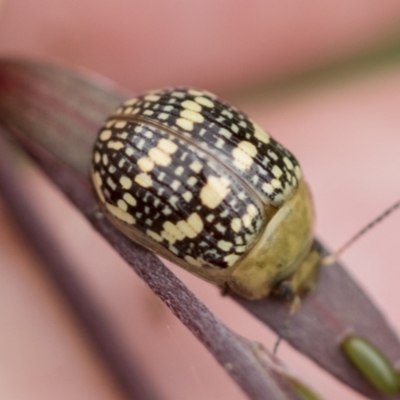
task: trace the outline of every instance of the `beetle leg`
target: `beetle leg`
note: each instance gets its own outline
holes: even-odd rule
[[[222,297],[229,295],[231,292],[231,290],[228,284],[226,283],[221,286],[220,285],[220,290],[221,296],[224,296]]]

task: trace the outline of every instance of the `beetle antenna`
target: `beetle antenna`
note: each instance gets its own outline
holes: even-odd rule
[[[278,335],[278,337],[274,345],[272,352],[272,353],[276,357],[278,348],[284,338],[284,330],[285,332],[289,324],[290,318],[291,317],[287,318]]]
[[[374,226],[379,223],[393,212],[400,207],[400,200],[399,200],[387,209],[358,232],[352,237],[334,253],[326,257],[321,262],[326,265],[330,265],[334,263],[343,252]]]

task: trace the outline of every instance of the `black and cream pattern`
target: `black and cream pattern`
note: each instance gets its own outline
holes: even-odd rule
[[[92,170],[96,190],[107,211],[117,218],[160,244],[173,254],[193,265],[225,268],[235,265],[253,245],[267,223],[266,210],[270,205],[277,207],[293,194],[301,177],[301,171],[295,158],[260,127],[236,109],[223,103],[210,93],[193,89],[167,89],[148,93],[128,101],[114,113],[101,130],[95,146]]]

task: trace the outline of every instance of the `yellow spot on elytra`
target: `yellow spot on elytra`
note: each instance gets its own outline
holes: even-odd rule
[[[119,181],[121,185],[124,189],[130,189],[132,185],[132,180],[126,176],[122,176]]]
[[[176,168],[174,172],[175,172],[175,174],[179,176],[184,172],[184,168],[181,166],[180,166]]]
[[[143,98],[147,101],[155,102],[159,101],[160,98],[161,97],[153,94],[148,94],[150,95],[147,95]]]
[[[182,195],[182,196],[186,202],[190,202],[193,197],[193,194],[191,192],[187,191]]]
[[[100,199],[103,203],[105,203],[105,199],[103,193],[101,189],[102,183],[103,185],[102,179],[99,172],[95,172],[93,175],[93,179],[95,188],[98,195]]]
[[[175,246],[169,245],[168,248],[169,251],[176,255],[180,254],[179,253],[178,249]]]
[[[165,152],[169,154],[172,154],[176,152],[178,148],[178,147],[175,143],[170,140],[162,138],[158,143],[157,146],[159,148]]]
[[[176,225],[177,227],[186,237],[191,238],[191,239],[196,237],[197,236],[197,232],[185,221],[179,221]]]
[[[283,160],[285,164],[289,170],[293,170],[294,168],[294,166],[290,159],[286,157],[284,157]]]
[[[230,266],[234,265],[240,257],[238,255],[234,254],[231,254],[224,257],[224,261]]]
[[[236,133],[240,132],[239,131],[239,126],[235,124],[232,124],[231,126],[231,130],[232,130]]]
[[[119,129],[120,129],[124,128],[127,124],[127,122],[125,121],[118,121],[115,123],[115,127]]]
[[[191,176],[187,181],[188,185],[193,186],[197,183],[198,180],[195,177]]]
[[[128,139],[129,133],[127,132],[121,132],[123,133],[118,133],[118,135],[117,136],[121,139]]]
[[[185,109],[180,112],[181,119],[182,118],[183,118],[187,119],[196,123],[201,123],[204,121],[204,117],[200,113],[193,111],[189,109]]]
[[[236,232],[239,232],[241,228],[242,223],[240,218],[233,218],[231,222],[231,229]]]
[[[230,119],[234,118],[233,117],[233,114],[229,111],[225,109],[224,109],[221,114],[228,117]]]
[[[186,109],[196,112],[200,112],[202,109],[202,107],[196,102],[190,100],[186,100],[180,105]]]
[[[271,181],[271,185],[276,189],[278,189],[282,187],[282,183],[277,179],[272,179]]]
[[[171,222],[170,221],[166,221],[163,225],[164,231],[160,234],[169,241],[170,241],[171,236],[174,240],[170,243],[173,244],[178,240],[178,241],[184,239],[185,236],[183,232],[175,225]]]
[[[179,118],[176,120],[176,124],[183,129],[187,130],[188,131],[192,131],[194,126],[193,122],[188,120],[188,119],[183,118]]]
[[[222,148],[225,144],[226,143],[222,138],[218,138],[218,139],[215,145],[218,148]]]
[[[126,155],[131,156],[134,154],[134,150],[130,147],[127,147],[125,150]]]
[[[157,147],[153,147],[148,153],[149,157],[154,164],[163,166],[167,166],[171,164],[172,160],[170,156],[166,153]]]
[[[266,144],[268,144],[270,141],[270,135],[259,125],[256,122],[252,121],[254,129],[254,136],[260,141]]]
[[[187,220],[187,221],[192,228],[198,233],[199,233],[203,230],[204,226],[203,222],[200,217],[197,213],[192,213],[194,214],[191,214]]]
[[[248,228],[251,224],[252,218],[249,214],[245,214],[242,218],[244,227]]]
[[[282,176],[283,172],[281,168],[278,165],[274,165],[272,169],[272,173],[276,178],[280,178]]]
[[[231,190],[229,186],[229,180],[224,177],[220,177],[210,176],[207,180],[206,185],[201,189],[200,193],[200,197],[202,204],[211,209],[215,209],[225,198]]]
[[[232,248],[232,243],[223,240],[219,240],[221,241],[218,241],[217,246],[224,251],[227,252]]]
[[[273,160],[277,161],[279,158],[277,154],[273,151],[272,150],[268,150],[267,153],[267,155],[273,159]]]
[[[110,130],[103,130],[100,134],[99,136],[100,140],[105,141],[109,140],[112,134],[112,131]]]
[[[117,218],[129,224],[134,224],[136,221],[134,217],[130,214],[115,206],[108,203],[106,203],[107,210],[113,215]]]
[[[129,193],[124,193],[123,198],[126,202],[127,203],[132,206],[136,206],[137,204],[137,202],[135,198]]]
[[[203,96],[204,92],[194,89],[190,89],[189,91],[188,89],[188,93],[194,96]]]
[[[154,162],[148,157],[141,157],[137,162],[137,164],[139,167],[143,172],[147,172],[151,171],[154,167]]]
[[[238,146],[234,149],[233,148],[232,154],[234,158],[234,165],[238,168],[244,170],[250,168],[253,162],[253,159],[257,153],[256,147],[251,143],[247,141],[238,142]]]
[[[247,213],[253,217],[257,215],[258,213],[258,211],[255,205],[253,204],[249,204],[247,207]]]
[[[247,207],[247,214],[246,214],[242,217],[243,225],[247,228],[250,226],[254,218],[258,213],[258,211],[254,204],[249,204]]]
[[[199,267],[203,266],[202,265],[202,262],[198,260],[197,260],[192,257],[188,255],[187,256],[186,254],[185,259],[189,264]]]
[[[119,150],[124,147],[124,144],[122,142],[116,141],[109,141],[107,145],[107,147],[118,151]]]
[[[135,104],[138,100],[137,98],[132,98],[134,99],[131,99],[125,102],[124,105],[127,106],[131,106]]]
[[[162,238],[163,238],[168,241],[170,245],[174,244],[176,242],[176,238],[168,231],[165,228],[161,233]]]
[[[100,162],[101,158],[101,157],[100,153],[96,152],[95,152],[94,156],[94,160],[96,164]]]
[[[180,187],[181,183],[179,181],[175,180],[170,184],[170,186],[174,191],[178,191],[176,190]]]
[[[163,240],[162,236],[161,236],[155,232],[150,230],[148,230],[147,229],[146,234],[149,236],[154,240],[158,242],[162,242]]]
[[[171,94],[171,96],[178,98],[185,98],[185,93],[182,92],[178,90],[177,91],[173,91]]]
[[[257,150],[255,146],[251,143],[247,141],[243,141],[238,143],[238,148],[240,148],[240,149],[251,157],[255,157],[257,153]]]
[[[199,161],[195,160],[196,161],[193,161],[189,167],[192,170],[197,173],[198,173],[202,170],[203,166]]]
[[[107,154],[103,154],[102,159],[103,164],[106,166],[108,165],[109,161]]]
[[[268,183],[264,183],[262,187],[262,189],[267,195],[271,195],[274,191],[274,189],[272,185]]]
[[[117,205],[121,210],[126,211],[127,211],[128,207],[126,202],[124,200],[120,199],[117,201]]]
[[[152,185],[152,178],[146,173],[139,173],[135,178],[135,182],[139,185],[145,188],[151,187]]]
[[[157,118],[161,120],[165,120],[168,119],[169,115],[166,113],[162,113],[158,115]]]
[[[220,133],[223,137],[224,136],[229,139],[231,138],[232,134],[230,131],[225,128],[221,128],[220,130],[219,128],[219,135]]]
[[[214,103],[210,100],[204,97],[200,96],[195,98],[195,102],[196,102],[201,105],[206,107],[210,108],[214,107]]]
[[[246,251],[246,246],[236,246],[235,249],[236,252],[242,253]]]

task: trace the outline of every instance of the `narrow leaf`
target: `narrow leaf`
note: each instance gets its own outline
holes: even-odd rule
[[[166,269],[155,256],[126,240],[104,219],[98,219],[95,212],[97,208],[89,179],[89,169],[91,150],[98,129],[108,114],[128,96],[103,82],[96,82],[72,71],[42,64],[23,61],[16,62],[4,61],[0,63],[0,118],[3,125],[32,155],[53,180],[87,216],[97,228],[133,267],[136,271],[210,350],[217,358],[221,364],[230,363],[226,356],[234,349],[242,355],[243,347],[222,348],[214,336],[218,329],[212,335],[207,328],[218,326],[219,322],[201,306],[191,293]],[[340,340],[347,334],[353,332],[368,339],[394,362],[400,358],[400,342],[384,317],[348,274],[340,264],[322,268],[317,289],[303,299],[302,306],[294,316],[285,334],[285,339],[301,352],[311,358],[329,372],[354,389],[372,399],[383,399],[345,358],[340,349]],[[247,301],[232,295],[245,309],[279,333],[289,313],[289,304],[270,298],[254,302]],[[236,362],[242,362],[256,370],[251,357],[243,358],[235,357]],[[235,368],[229,372],[244,388],[243,378]],[[235,335],[224,327],[221,339],[229,338],[235,343]],[[321,245],[321,252],[326,252]]]
[[[286,379],[277,371],[275,359],[260,345],[240,337],[220,322],[152,253],[131,242],[98,213],[97,204],[89,178],[89,163],[93,141],[101,122],[126,96],[103,84],[95,83],[74,72],[51,66],[28,62],[1,61],[0,66],[0,131],[17,139],[24,149],[31,155],[54,182],[86,216],[96,228],[133,268],[136,272],[171,310],[205,346],[251,399],[260,399],[294,400],[299,398]]]

